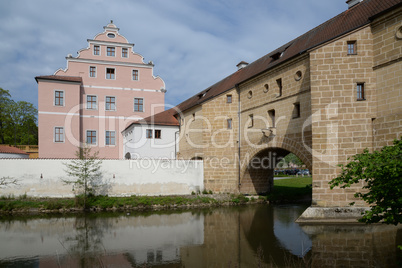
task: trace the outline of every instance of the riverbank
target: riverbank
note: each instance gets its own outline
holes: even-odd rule
[[[215,194],[206,191],[202,194],[196,194],[184,196],[140,196],[120,197],[98,196],[91,196],[86,199],[84,204],[84,199],[81,195],[74,198],[33,198],[25,195],[17,197],[10,196],[4,197],[0,197],[0,214],[33,213],[69,213],[89,211],[93,212],[108,211],[141,211],[148,210],[152,211],[172,209],[186,209],[207,207],[228,206],[232,206],[248,204],[281,203],[307,203],[311,201],[311,177],[295,178],[279,180],[274,181],[274,189],[272,193],[266,195],[252,196],[246,196],[242,194]]]
[[[122,197],[92,196],[87,198],[84,206],[84,201],[83,197],[67,198],[32,198],[24,196],[16,198],[10,197],[0,199],[0,214],[31,213],[68,213],[90,211],[90,212],[111,211],[140,211],[149,210],[153,211],[171,209],[187,209],[204,207],[225,206],[230,206],[246,204],[267,203],[266,197],[260,196],[249,196],[230,194],[199,194],[201,195],[178,196],[140,196]]]

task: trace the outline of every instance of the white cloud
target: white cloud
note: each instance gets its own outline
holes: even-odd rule
[[[166,103],[177,104],[222,79],[236,70],[236,64],[242,60],[251,62],[345,10],[347,6],[343,0],[303,0],[252,0],[248,1],[236,0],[169,0],[136,1],[122,0],[115,1],[91,0],[87,1],[16,0],[0,2],[0,60],[0,87],[10,90],[14,99],[28,101],[37,105],[37,86],[34,76],[52,74],[58,69],[66,67],[65,55],[70,54],[76,55],[78,50],[87,46],[86,40],[94,37],[112,19],[129,42],[136,43],[134,50],[144,56],[146,62],[152,60],[155,64],[154,74],[163,78],[167,87]]]

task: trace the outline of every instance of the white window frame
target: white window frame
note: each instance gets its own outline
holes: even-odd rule
[[[122,47],[121,50],[121,57],[123,58],[129,58],[129,48]],[[127,56],[125,57],[123,55],[123,50],[126,49],[127,51]]]
[[[139,69],[132,69],[131,76],[132,74],[132,81],[140,81],[140,73]],[[134,79],[133,75],[133,71],[137,71],[137,79]]]
[[[97,76],[97,67],[95,66],[89,66],[89,77],[92,78],[96,78]],[[95,76],[91,76],[91,68],[95,68]]]
[[[153,139],[153,129],[146,129],[145,135],[146,139]],[[150,137],[148,137],[148,133],[150,133]]]
[[[106,56],[109,57],[116,57],[116,47],[114,46],[107,46],[106,49]],[[108,55],[108,48],[113,48],[114,50],[114,55]]]
[[[116,144],[116,131],[112,130],[106,130],[105,133],[105,146],[115,146]],[[107,132],[111,132],[109,133],[113,132],[114,134],[114,144],[107,144]],[[109,139],[110,141],[110,136]]]
[[[96,56],[101,56],[101,46],[99,45],[95,45],[94,43],[93,51],[93,55]],[[99,54],[95,54],[95,48],[96,46],[99,47]]]
[[[156,139],[162,139],[162,129],[154,129],[154,137],[152,138]],[[156,136],[156,132],[159,131],[160,133],[160,137],[158,138]]]
[[[111,96],[107,95],[106,97],[105,95],[105,111],[116,111],[117,109],[117,104],[116,106],[117,101],[115,100],[117,100],[116,96]],[[113,97],[115,99],[114,106],[115,104],[114,109],[106,109],[107,105],[107,100],[108,96],[109,98]]]
[[[136,112],[145,112],[145,102],[144,98],[140,97],[142,98],[135,97],[133,100],[133,111]],[[143,107],[142,111],[136,111],[135,108],[135,99],[142,99],[142,109]]]
[[[105,79],[108,80],[116,80],[116,68],[110,67],[106,67],[105,70]],[[107,72],[108,69],[113,69],[114,71],[114,78],[107,78],[108,73]]]
[[[53,106],[58,107],[65,107],[66,98],[65,97],[65,90],[54,89],[53,100]],[[56,105],[56,91],[64,92],[63,93],[63,105]]]
[[[64,127],[59,126],[55,126],[53,129],[53,142],[56,143],[65,143],[65,132]],[[63,136],[62,141],[56,141],[56,128],[61,128],[63,131]]]
[[[98,135],[98,131],[96,130],[91,129],[87,129],[85,132],[86,136],[85,134],[85,141],[87,145],[92,146],[97,146],[98,144],[98,139],[99,139]],[[95,144],[86,142],[88,141],[88,131],[93,131],[95,132],[95,136],[96,140]]]
[[[98,110],[98,95],[92,94],[87,94],[86,96],[85,94],[86,106],[86,110]],[[95,96],[96,98],[96,103],[95,101],[96,108],[88,108],[88,96]]]

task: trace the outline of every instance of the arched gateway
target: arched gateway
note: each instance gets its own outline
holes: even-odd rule
[[[242,165],[240,170],[241,178],[239,188],[239,192],[246,194],[258,194],[270,192],[273,186],[274,170],[278,162],[288,154],[292,153],[299,157],[309,170],[312,171],[312,159],[311,154],[308,149],[303,146],[302,142],[298,142],[285,137],[275,137],[272,141],[259,148],[251,148],[244,156],[241,162]]]
[[[367,204],[355,198],[353,193],[361,191],[361,185],[354,185],[350,188],[331,190],[328,183],[340,173],[339,164],[346,164],[350,157],[363,152],[365,148],[377,150],[401,137],[402,113],[401,96],[402,86],[398,75],[402,69],[402,34],[402,7],[399,0],[365,0],[361,1],[348,1],[351,5],[350,9],[249,64],[241,61],[237,71],[178,105],[177,119],[180,123],[180,140],[178,158],[190,159],[198,155],[204,160],[204,187],[214,192],[255,194],[270,191],[273,181],[273,169],[278,159],[291,152],[298,156],[313,174],[311,215],[307,213],[304,218],[321,216],[320,221],[330,217],[340,218],[341,212],[349,212],[356,208],[356,217]],[[318,214],[314,209],[321,209]],[[354,201],[354,207],[349,206]]]

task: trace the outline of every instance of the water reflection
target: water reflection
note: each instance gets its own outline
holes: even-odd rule
[[[40,217],[0,218],[0,267],[257,267],[396,267],[397,243],[401,244],[401,232],[395,228],[379,225],[371,227],[356,225],[349,226],[329,225],[300,226],[293,221],[304,211],[305,206],[274,206],[256,205],[231,208],[220,208],[179,212],[139,213],[129,215],[125,214],[97,214],[66,216]]]

